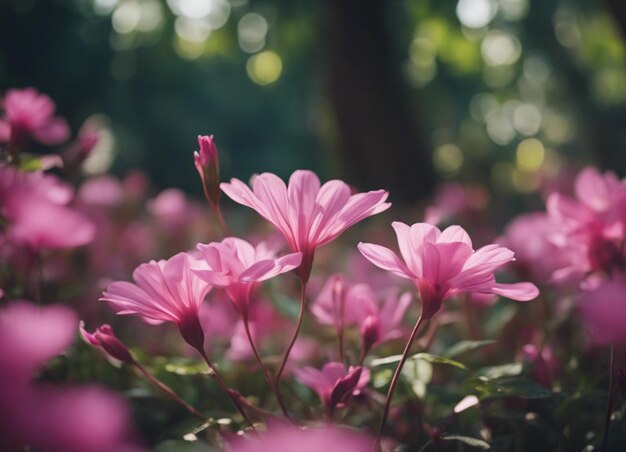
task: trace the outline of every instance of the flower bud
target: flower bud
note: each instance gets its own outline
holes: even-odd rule
[[[379,322],[377,316],[373,315],[368,315],[361,325],[361,332],[363,348],[363,354],[365,355],[380,339]]]
[[[108,355],[115,359],[128,364],[133,364],[136,362],[127,348],[115,335],[112,328],[106,324],[96,329],[93,334],[88,332],[84,328],[84,324],[82,321],[79,328],[81,334],[85,341],[94,346],[102,348]]]
[[[331,414],[336,406],[341,403],[344,403],[350,396],[357,386],[359,382],[363,368],[359,366],[350,369],[348,373],[337,381],[334,386],[330,395],[328,409]]]
[[[219,185],[219,164],[218,151],[213,140],[213,135],[207,136],[199,135],[198,140],[200,150],[194,153],[194,162],[201,179],[205,196],[210,204],[214,206],[218,204],[219,198],[221,193]]]

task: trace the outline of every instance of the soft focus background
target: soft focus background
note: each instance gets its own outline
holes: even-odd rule
[[[224,179],[234,176],[246,179],[254,172],[269,170],[285,176],[296,168],[311,168],[326,177],[340,177],[362,189],[389,188],[394,202],[412,204],[431,191],[438,179],[485,183],[493,194],[534,206],[532,193],[542,189],[543,181],[570,166],[592,162],[626,174],[626,50],[626,7],[622,1],[562,0],[356,1],[244,0],[3,0],[0,4],[0,88],[34,86],[57,101],[58,110],[75,128],[96,111],[109,131],[88,168],[96,173],[111,169],[120,176],[137,167],[147,171],[157,188],[176,187],[200,195],[200,187],[191,162],[197,134],[215,133],[220,152]]]

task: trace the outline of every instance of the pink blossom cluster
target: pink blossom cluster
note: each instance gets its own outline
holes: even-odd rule
[[[546,212],[535,212],[518,216],[507,228],[501,242],[516,252],[517,258],[515,265],[520,274],[544,285],[559,288],[562,292],[575,291],[578,302],[577,308],[591,342],[598,345],[617,344],[626,345],[626,334],[623,326],[626,322],[626,304],[623,296],[626,291],[626,180],[620,180],[611,172],[602,173],[592,167],[587,167],[578,174],[574,182],[572,195],[556,192],[548,194]]]

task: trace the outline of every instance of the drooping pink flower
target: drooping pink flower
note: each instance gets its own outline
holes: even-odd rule
[[[294,370],[294,374],[297,380],[304,385],[309,387],[317,393],[326,408],[328,414],[332,416],[333,411],[337,405],[345,403],[350,396],[354,393],[358,394],[369,382],[370,373],[368,369],[360,366],[352,367],[346,369],[343,363],[335,362],[331,362],[324,365],[321,370],[316,369],[312,367],[306,367]]]
[[[202,349],[204,340],[204,334],[198,319],[198,313],[200,305],[212,286],[196,276],[191,270],[192,261],[193,257],[186,253],[179,253],[167,260],[151,261],[137,267],[133,273],[134,284],[128,282],[120,281],[110,284],[104,292],[100,300],[109,302],[119,315],[137,314],[150,323],[172,322],[176,323],[184,339],[192,346]]]
[[[346,430],[331,426],[320,428],[304,429],[290,425],[274,425],[258,437],[248,439],[238,438],[226,447],[228,452],[258,452],[262,451],[283,452],[291,452],[295,450],[302,452],[339,451],[346,452],[360,452],[372,450],[374,446],[373,440],[364,434],[351,430]]]
[[[626,281],[620,276],[603,283],[593,290],[583,293],[578,307],[584,327],[591,343],[595,345],[626,345]]]
[[[40,173],[30,173],[20,172],[12,168],[0,166],[0,213],[7,221],[5,233],[7,238],[11,243],[27,247],[34,251],[45,249],[71,248],[89,243],[94,238],[95,226],[83,214],[68,206],[73,196],[73,189],[53,176]]]
[[[474,251],[471,240],[466,232],[459,226],[451,226],[443,231],[432,225],[425,223],[417,223],[410,226],[396,221],[392,225],[396,233],[401,254],[402,260],[391,250],[380,245],[361,243],[357,246],[362,254],[375,265],[414,282],[422,300],[422,316],[426,319],[430,318],[440,309],[442,301],[458,293],[494,293],[520,301],[530,301],[538,295],[538,290],[534,284],[527,282],[512,284],[497,283],[493,271],[514,259],[514,254],[511,250],[494,244],[486,246]]]
[[[67,140],[70,132],[66,121],[62,118],[54,116],[55,110],[55,103],[46,95],[41,94],[33,88],[7,90],[4,100],[0,103],[5,113],[0,120],[0,143],[9,143],[15,147],[21,147],[31,138],[45,145],[52,145],[59,144]]]
[[[265,173],[256,176],[252,182],[252,191],[244,182],[233,178],[230,183],[222,183],[221,188],[233,200],[255,210],[264,218],[275,226],[285,237],[292,251],[303,253],[302,264],[298,272],[301,279],[306,283],[310,275],[315,249],[334,240],[343,232],[351,226],[365,218],[382,212],[391,206],[385,202],[389,193],[383,190],[373,191],[351,195],[350,186],[339,180],[331,180],[322,185],[318,177],[312,171],[298,170],[291,175],[288,186],[275,174]]]
[[[600,173],[595,168],[589,167],[581,171],[575,182],[575,199],[558,193],[551,194],[547,201],[547,211],[551,218],[558,225],[558,230],[550,236],[551,241],[560,248],[568,263],[554,273],[554,279],[559,282],[574,278],[581,278],[591,272],[602,272],[609,276],[616,272],[623,272],[626,268],[626,258],[621,245],[626,235],[626,180],[620,181],[612,172]]]
[[[223,288],[242,316],[247,317],[249,300],[251,291],[261,282],[292,270],[300,265],[302,258],[302,253],[292,253],[276,259],[276,252],[271,250],[263,242],[255,247],[243,239],[233,237],[229,237],[220,242],[216,242],[208,244],[198,244],[197,248],[200,252],[204,260],[193,266],[192,270],[195,275],[213,286]]]

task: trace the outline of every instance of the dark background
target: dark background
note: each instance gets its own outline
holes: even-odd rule
[[[174,186],[199,195],[200,189],[191,159],[198,134],[214,134],[221,153],[223,179],[234,176],[246,179],[255,172],[272,171],[284,177],[296,168],[312,168],[325,178],[340,177],[362,189],[388,188],[395,202],[413,203],[428,194],[439,179],[486,183],[493,193],[531,194],[539,189],[541,178],[555,174],[567,166],[592,163],[626,174],[626,52],[623,41],[626,13],[622,2],[531,0],[390,1],[376,0],[270,1],[246,0],[0,0],[0,89],[33,86],[52,97],[75,131],[93,113],[103,114],[114,141],[108,147],[115,155],[111,170],[119,175],[137,167],[147,171],[158,188]],[[276,56],[283,68],[276,72]]]

